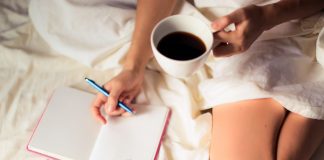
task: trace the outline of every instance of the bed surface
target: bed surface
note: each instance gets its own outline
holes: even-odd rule
[[[85,75],[94,79],[99,83],[103,84],[119,72],[121,68],[119,64],[103,67],[100,65],[93,67],[86,66],[70,58],[61,55],[51,49],[48,45],[38,34],[35,30],[28,16],[27,7],[29,1],[7,0],[0,2],[0,160],[17,160],[22,159],[29,160],[42,160],[46,158],[27,152],[26,145],[38,120],[46,105],[48,99],[55,89],[61,86],[70,86],[84,91],[95,92],[84,81]],[[142,93],[138,96],[138,103],[146,103],[167,105],[172,108],[172,118],[165,138],[160,150],[159,159],[189,159],[206,160],[209,158],[208,151],[211,137],[210,133],[211,129],[211,114],[207,112],[202,114],[199,107],[201,98],[198,94],[197,84],[203,79],[209,76],[208,70],[204,69],[199,70],[197,74],[187,79],[181,80],[164,75],[153,69],[147,69]],[[322,145],[318,152],[314,155],[314,160],[324,159],[324,145]],[[121,47],[118,52],[119,53],[126,49],[128,44],[125,44],[125,48]]]

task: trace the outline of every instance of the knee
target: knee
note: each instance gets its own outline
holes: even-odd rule
[[[224,105],[213,108],[213,126],[212,141],[210,153],[210,160],[219,159],[226,159],[224,160],[232,159],[249,160],[254,159],[273,160],[276,156],[274,149],[276,139],[278,132],[286,114],[286,110],[278,104],[268,99],[263,99],[259,100],[252,100],[229,104]]]

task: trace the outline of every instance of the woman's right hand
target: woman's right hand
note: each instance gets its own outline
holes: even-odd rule
[[[110,94],[108,98],[99,92],[92,104],[91,109],[93,116],[101,123],[105,124],[108,122],[101,113],[101,107],[103,107],[106,114],[110,116],[117,116],[129,114],[128,112],[124,112],[126,111],[118,106],[118,100],[122,102],[134,110],[134,109],[131,105],[132,100],[137,96],[141,89],[142,84],[144,79],[144,69],[139,70],[133,69],[123,69],[119,74],[105,84],[104,87]]]
[[[159,21],[167,16],[171,15],[176,3],[176,0],[170,0],[156,1],[146,0],[144,1],[138,1],[136,11],[135,27],[133,33],[130,47],[124,62],[124,67],[123,71],[111,80],[104,85],[105,89],[110,92],[110,96],[108,98],[101,94],[98,94],[92,105],[92,112],[95,118],[101,122],[105,124],[107,121],[102,115],[100,111],[101,107],[104,107],[104,111],[111,116],[115,116],[127,114],[123,109],[117,107],[118,100],[123,102],[130,107],[130,103],[137,95],[140,91],[144,78],[145,67],[149,60],[153,57],[152,50],[150,42],[150,36],[152,31],[154,27]]]

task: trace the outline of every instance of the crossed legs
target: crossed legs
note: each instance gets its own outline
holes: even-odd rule
[[[210,160],[271,160],[275,159],[282,160],[298,160],[309,159],[309,158],[320,144],[324,137],[324,121],[309,119],[287,111],[278,103],[272,99],[257,99],[253,100],[249,100],[233,103],[221,105],[213,108],[213,120],[212,139],[210,151]]]

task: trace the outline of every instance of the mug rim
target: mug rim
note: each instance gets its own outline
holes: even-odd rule
[[[206,51],[204,53],[197,57],[192,59],[186,60],[176,60],[168,57],[163,54],[159,51],[158,50],[153,41],[153,38],[155,34],[156,29],[163,23],[168,20],[171,19],[178,17],[185,17],[194,19],[200,21],[203,25],[209,29],[208,25],[201,20],[193,16],[188,15],[184,15],[178,14],[177,15],[173,15],[165,18],[161,20],[161,21],[157,23],[153,29],[150,37],[151,41],[151,46],[155,47],[153,49],[157,51],[159,53],[155,53],[153,50],[153,54],[158,54],[165,58],[166,59],[173,62],[180,63],[190,63],[196,61],[198,61],[203,58],[207,55],[209,55],[210,52],[212,48],[214,41],[213,39],[212,44],[208,49],[206,46]],[[210,30],[210,34],[213,38],[212,30]],[[172,33],[171,31],[170,33]],[[195,36],[197,36],[196,34]]]

